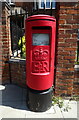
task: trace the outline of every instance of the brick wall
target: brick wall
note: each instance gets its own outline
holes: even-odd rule
[[[10,40],[11,42],[10,37],[10,21],[9,17],[10,13],[9,15],[9,9],[10,9],[7,3],[2,3],[2,26],[1,24],[2,29],[1,33],[2,41],[2,83],[9,83],[9,64],[6,62],[9,60],[10,52],[10,46],[9,48],[10,44]]]
[[[14,60],[11,59],[9,63],[10,65],[10,81],[11,83],[19,85],[25,87],[26,85],[26,60],[16,60],[18,59]]]
[[[0,83],[2,83],[2,23],[1,14],[0,15]],[[2,12],[2,5],[0,1],[0,13],[3,13]]]
[[[79,95],[79,69],[77,70],[75,70],[74,74],[75,78],[73,82],[73,95]]]
[[[56,71],[55,88],[55,93],[58,95],[69,95],[69,96],[73,94],[73,81],[75,80],[74,73],[74,68],[75,58],[77,46],[77,30],[79,27],[78,22],[79,24],[78,16],[79,12],[78,7],[79,9],[78,3],[60,3],[59,18],[58,34],[57,43],[56,60]]]

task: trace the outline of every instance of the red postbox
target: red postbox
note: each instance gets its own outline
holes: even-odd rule
[[[29,88],[33,90],[39,91],[43,91],[48,90],[52,87],[54,80],[54,68],[55,52],[55,42],[56,26],[56,19],[53,17],[46,15],[33,15],[26,19],[26,56],[27,60],[26,65],[26,83]]]

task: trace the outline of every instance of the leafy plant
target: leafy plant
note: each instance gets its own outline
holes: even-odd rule
[[[63,107],[64,103],[63,102],[64,100],[60,97],[53,96],[52,100],[52,104],[54,105],[57,104],[61,109]]]
[[[64,102],[64,99],[61,97],[53,96],[52,101],[53,107],[55,104],[58,105],[59,108],[63,108],[64,111],[68,112],[69,108],[70,110],[71,108],[69,105],[69,101],[66,105]],[[61,112],[62,112],[62,111],[61,110]]]
[[[76,61],[75,64],[79,65],[79,61]]]
[[[72,100],[79,101],[79,96],[75,95],[74,95],[69,99]]]
[[[18,45],[20,50],[21,50],[21,54],[20,52],[22,58],[24,58],[25,60],[26,56],[26,47],[25,42],[26,44],[25,36],[23,36],[23,37],[19,39]]]

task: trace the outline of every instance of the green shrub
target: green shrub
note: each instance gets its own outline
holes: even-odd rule
[[[19,39],[18,46],[21,51],[20,55],[21,57],[21,58],[25,59],[26,57],[26,43],[25,36],[23,36],[23,37]],[[22,44],[21,42],[22,39]]]

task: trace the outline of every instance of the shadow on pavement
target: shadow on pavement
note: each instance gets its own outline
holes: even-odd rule
[[[4,89],[1,90],[0,88],[0,105],[6,106],[18,109],[26,110],[30,110],[27,108],[26,102],[26,98],[27,90],[28,89],[22,88],[16,85],[9,84],[7,85],[4,86]]]

